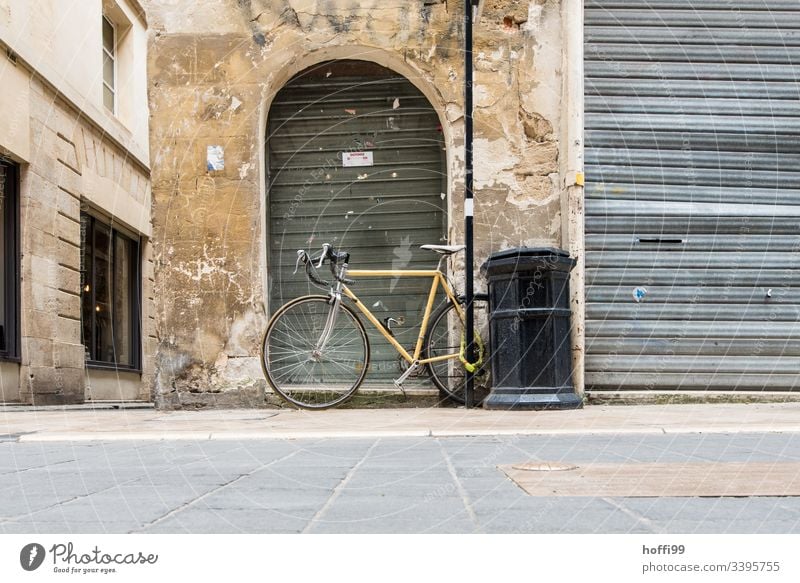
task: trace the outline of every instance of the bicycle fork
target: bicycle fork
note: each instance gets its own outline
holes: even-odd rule
[[[341,283],[335,289],[331,291],[331,308],[328,314],[325,325],[318,341],[311,353],[312,360],[319,362],[322,356],[322,353],[328,342],[335,327],[341,301],[341,290],[340,292]]]

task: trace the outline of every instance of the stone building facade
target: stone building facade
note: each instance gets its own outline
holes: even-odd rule
[[[0,0],[0,110],[0,402],[45,404],[108,400],[153,401],[163,407],[257,405],[265,403],[258,342],[269,316],[286,300],[312,291],[301,274],[292,274],[295,250],[330,242],[353,252],[352,267],[430,268],[437,259],[418,250],[421,243],[462,243],[464,178],[464,0],[453,0]],[[475,32],[475,268],[492,252],[519,245],[564,247],[578,262],[571,276],[573,379],[578,390],[605,396],[699,391],[796,393],[799,350],[796,341],[798,219],[796,38],[800,7],[785,0],[767,0],[746,11],[730,3],[696,11],[668,0],[484,0]],[[395,280],[358,289],[378,315],[401,321],[422,303],[419,288]],[[375,341],[370,378],[382,382],[397,376],[398,361]],[[455,258],[448,267],[458,286],[464,259]],[[416,329],[401,322],[393,333],[413,338]]]
[[[464,58],[463,0],[210,0],[206,2],[146,2],[150,28],[149,73],[156,314],[159,343],[154,390],[160,406],[255,405],[262,403],[264,382],[258,358],[260,337],[275,299],[274,287],[279,267],[270,253],[277,218],[271,215],[269,128],[280,116],[272,108],[292,101],[279,92],[300,74],[314,68],[335,82],[343,67],[375,66],[407,80],[427,101],[437,115],[444,155],[442,196],[445,219],[441,241],[462,242],[463,215]],[[475,114],[476,268],[493,251],[520,245],[565,247],[574,252],[582,246],[581,24],[582,2],[570,0],[485,0],[475,32]],[[582,266],[576,268],[573,283],[575,370],[582,371]],[[341,115],[356,115],[365,105],[343,104]]]
[[[0,402],[44,405],[107,401],[150,401],[155,348],[150,208],[151,204],[146,77],[147,27],[145,12],[136,0],[5,0],[0,3],[0,80],[4,89],[0,95],[0,155],[3,183],[2,348],[0,352]]]

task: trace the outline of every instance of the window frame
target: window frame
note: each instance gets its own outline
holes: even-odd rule
[[[103,27],[101,25],[101,45],[103,57],[102,68],[102,86],[104,91],[101,95],[103,106],[116,117],[118,108],[117,105],[117,63],[118,53],[117,49],[118,45],[118,31],[116,23],[104,13],[102,19],[103,23],[108,23],[112,31],[112,53],[105,47]],[[107,58],[111,61],[112,69],[112,80],[113,86],[109,86],[106,82],[105,75],[105,59]],[[112,106],[110,109],[105,103],[105,88],[110,91],[112,99]]]
[[[82,208],[81,213],[82,222],[85,216],[88,223],[86,231],[81,233],[81,257],[85,257],[85,245],[91,243],[90,265],[83,265],[88,275],[81,274],[81,341],[86,349],[85,365],[89,368],[128,372],[142,372],[141,318],[142,314],[141,271],[141,254],[142,244],[141,237],[119,228],[114,223],[94,213],[88,208]],[[131,323],[129,341],[131,345],[131,364],[123,364],[96,359],[95,349],[97,328],[94,309],[89,311],[92,315],[91,329],[92,337],[88,344],[84,338],[84,328],[83,287],[87,282],[87,278],[91,276],[90,286],[92,297],[90,304],[95,307],[96,281],[94,271],[94,267],[97,250],[94,244],[95,225],[99,224],[109,231],[111,257],[110,262],[112,275],[116,266],[117,258],[117,237],[127,240],[131,246],[131,253],[128,277],[128,291],[130,295],[130,309],[127,315]],[[109,304],[114,306],[116,298],[117,290],[112,277],[108,282],[111,297]],[[116,315],[112,313],[112,323]]]
[[[0,350],[0,361],[21,362],[20,348],[21,344],[20,332],[21,328],[20,315],[21,280],[20,229],[20,207],[19,203],[20,181],[20,166],[0,155],[0,164],[6,168],[5,198],[1,220],[3,220],[3,231],[2,235],[5,239],[5,253],[0,259],[5,262],[6,272],[7,277],[4,283],[6,300],[4,306],[0,306],[5,316],[5,324],[9,329],[4,331],[6,343],[6,350]],[[10,207],[10,212],[4,212]]]

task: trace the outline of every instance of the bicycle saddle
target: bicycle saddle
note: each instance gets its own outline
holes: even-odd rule
[[[427,245],[422,245],[421,249],[429,250],[444,255],[451,255],[465,249],[466,245],[435,245],[429,244]]]

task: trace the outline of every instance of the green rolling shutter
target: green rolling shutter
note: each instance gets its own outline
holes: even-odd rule
[[[271,313],[296,296],[322,292],[308,283],[303,272],[293,273],[298,248],[317,252],[325,242],[350,252],[352,269],[429,269],[435,267],[437,258],[431,252],[419,250],[421,244],[446,242],[446,176],[444,143],[438,115],[422,93],[409,80],[374,64],[357,61],[342,61],[318,66],[295,77],[276,96],[270,109],[267,132],[268,178],[269,303]],[[404,346],[413,346],[431,281],[407,278],[394,280],[360,280],[352,288],[380,320],[390,316],[405,322],[393,330]],[[367,323],[372,349],[372,368],[367,380],[385,380],[399,376],[398,356],[393,348]],[[373,159],[368,166],[348,166],[345,157],[361,157]]]

